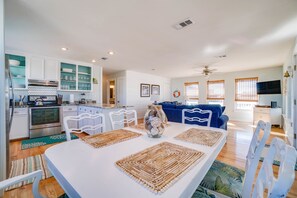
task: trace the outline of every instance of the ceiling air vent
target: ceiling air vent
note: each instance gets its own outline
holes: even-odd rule
[[[193,21],[189,19],[185,19],[185,20],[178,23],[173,26],[176,30],[179,30],[188,26],[194,23]]]

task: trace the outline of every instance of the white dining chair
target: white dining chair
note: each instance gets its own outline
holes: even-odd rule
[[[42,197],[38,190],[39,186],[39,183],[42,177],[42,170],[38,170],[27,174],[18,176],[11,178],[8,179],[0,182],[0,190],[4,189],[8,187],[19,183],[30,179],[34,179],[32,187],[32,190],[34,198],[42,198]]]
[[[264,148],[265,144],[269,137],[271,129],[271,125],[269,122],[265,122],[260,120],[258,123],[253,135],[246,158],[245,172],[242,189],[242,194],[241,194],[243,198],[250,198],[251,196],[252,189],[253,185],[253,183],[261,154]],[[262,131],[264,132],[261,136],[260,132]]]
[[[289,191],[293,184],[295,179],[295,166],[297,157],[297,153],[294,147],[288,145],[282,140],[278,138],[274,138],[271,143],[268,152],[267,156],[265,158],[258,175],[252,196],[254,198],[260,198],[264,197],[264,191],[266,190],[268,198],[285,197]],[[280,166],[278,170],[277,179],[272,168],[274,160],[277,155],[280,160]]]
[[[211,119],[212,115],[212,111],[210,110],[202,110],[198,108],[193,108],[195,109],[183,109],[182,112],[182,123],[185,124],[185,121],[194,122],[198,122],[203,123],[207,122],[206,126],[209,127],[210,127]],[[196,117],[189,117],[185,115],[188,114],[193,114],[195,113],[204,114],[208,114],[208,117],[204,118]]]
[[[128,127],[131,123],[135,123],[133,125],[138,125],[137,114],[136,110],[132,110],[122,109],[121,110],[112,112],[109,112],[110,121],[112,126],[113,131],[114,130],[116,129],[125,127],[125,123]]]
[[[269,137],[271,130],[271,125],[269,122],[265,122],[261,120],[258,123],[253,135],[246,158],[245,170],[245,174],[244,178],[242,196],[245,197],[250,197],[251,195],[252,188],[254,179],[261,155],[262,152],[265,146],[265,144]],[[263,135],[261,137],[260,132],[263,131]]]
[[[77,116],[68,116],[64,118],[64,124],[66,135],[67,142],[71,140],[71,133],[80,133],[85,132],[95,134],[95,133],[104,132],[105,130],[105,118],[104,114],[100,113],[92,115],[93,114],[84,113]],[[78,123],[84,123],[82,124],[81,124],[77,127],[70,127],[70,123],[72,122]]]

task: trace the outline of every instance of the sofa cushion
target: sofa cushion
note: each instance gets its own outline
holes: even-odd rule
[[[176,108],[176,105],[175,104],[171,104],[167,103],[169,104],[166,103],[164,104],[162,104],[162,108],[164,109],[168,108],[167,109],[169,108],[174,109]]]
[[[192,109],[196,107],[193,105],[178,105],[177,104],[176,109]]]

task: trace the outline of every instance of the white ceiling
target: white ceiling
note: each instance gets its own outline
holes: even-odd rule
[[[297,34],[297,0],[291,0],[148,0],[13,0],[5,0],[6,48],[50,56],[89,62],[93,59],[98,60],[102,57],[109,57],[107,61],[101,60],[97,62],[108,73],[127,69],[169,77],[182,77],[196,74],[194,68],[208,64],[222,72],[235,71],[276,66],[282,65],[285,60]],[[196,23],[181,30],[176,30],[172,26],[188,17]],[[214,57],[227,53],[227,58],[220,59]],[[69,47],[68,52],[61,51],[61,47]],[[116,54],[111,56],[106,53],[111,50]]]

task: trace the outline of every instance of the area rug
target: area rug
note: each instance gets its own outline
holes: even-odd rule
[[[215,131],[200,129],[192,128],[182,133],[175,137],[176,139],[192,143],[197,144],[205,145],[210,147],[217,143],[220,138],[221,138],[222,134],[221,132],[215,132]]]
[[[244,177],[245,172],[242,170],[219,161],[215,160],[210,169],[200,184],[196,191],[193,195],[193,197],[200,197],[197,195],[200,195],[209,189],[210,191],[203,197],[218,197],[211,193],[212,192],[222,194],[226,196],[236,198],[240,198],[241,196]],[[205,190],[200,190],[202,186]],[[204,196],[199,196],[202,197]]]
[[[38,138],[34,138],[30,139],[22,140],[21,145],[21,149],[23,150],[36,147],[42,146],[50,144],[58,143],[66,141],[66,134],[59,134],[57,135],[47,136]],[[71,135],[71,139],[78,139],[78,137],[76,135],[72,134]]]
[[[84,136],[86,137],[81,138],[81,140],[93,147],[96,148],[104,147],[134,138],[141,136],[142,136],[142,134],[134,132],[127,130],[122,129],[118,129],[113,131],[101,133],[89,136]]]
[[[265,144],[265,146],[261,154],[261,156],[259,160],[262,162],[263,162],[265,157],[268,153],[269,148],[270,146],[269,144]],[[273,162],[273,165],[278,166],[280,166],[280,161],[277,157],[277,155]],[[295,167],[295,171],[297,171],[297,163],[296,161]]]
[[[44,155],[42,154],[43,155],[38,155],[32,156],[25,158],[12,161],[12,167],[10,172],[9,177],[10,178],[21,175],[25,174],[38,170],[42,170],[42,179],[46,179],[52,177],[52,175],[48,169],[46,163]],[[34,179],[30,179],[23,182],[21,182],[18,184],[16,184],[7,188],[6,189],[6,190],[10,190],[21,187],[21,186],[33,183]]]
[[[153,192],[159,194],[163,192],[170,186],[186,173],[194,164],[199,162],[203,157],[204,153],[199,151],[188,148],[178,145],[167,142],[164,142],[148,148],[135,154],[129,156],[116,162],[117,167],[118,167],[125,173],[133,179],[141,184],[146,187]]]

